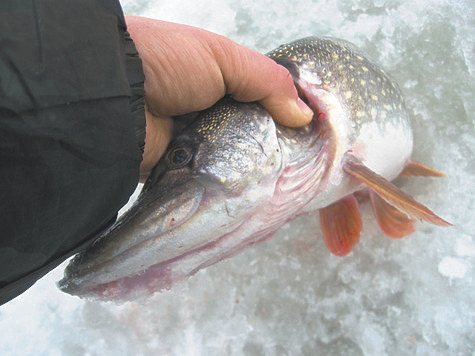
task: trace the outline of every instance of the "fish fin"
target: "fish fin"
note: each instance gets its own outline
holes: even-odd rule
[[[373,191],[369,193],[374,214],[381,229],[385,234],[392,238],[401,238],[415,232],[415,229],[414,225],[415,219],[408,217],[407,215],[388,203]]]
[[[445,226],[451,226],[453,225],[438,216],[429,209],[415,200],[413,197],[406,193],[384,178],[365,166],[360,160],[353,156],[349,155],[346,160],[343,166],[344,171],[367,185],[374,192],[387,202],[408,215],[415,218],[429,222],[436,225]]]
[[[358,243],[360,234],[362,230],[362,221],[357,200],[353,195],[350,195],[324,208],[320,209],[320,215],[321,225],[326,245],[330,251],[337,256],[344,256],[350,253],[355,245]]]
[[[426,177],[447,177],[445,176],[447,175],[442,172],[437,171],[427,166],[417,162],[412,161],[408,161],[408,162],[403,170],[400,174],[400,176],[409,177],[421,176]]]

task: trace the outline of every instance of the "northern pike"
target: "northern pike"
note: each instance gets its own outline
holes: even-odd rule
[[[301,98],[315,111],[314,120],[304,128],[289,128],[277,125],[267,111],[257,103],[242,103],[226,98],[202,113],[170,143],[166,153],[154,168],[133,207],[128,211],[90,247],[71,260],[59,285],[64,292],[76,295],[116,301],[130,300],[166,288],[208,266],[234,255],[247,247],[267,239],[284,224],[302,214],[319,212],[323,235],[327,246],[334,255],[343,256],[351,252],[358,241],[362,230],[362,221],[355,192],[369,188],[371,202],[379,225],[388,236],[398,238],[413,232],[416,219],[443,226],[451,225],[390,182],[399,175],[439,176],[443,174],[410,160],[413,147],[413,137],[409,119],[399,87],[381,68],[368,59],[351,44],[338,39],[309,37],[283,45],[269,53],[269,57],[289,69]]]

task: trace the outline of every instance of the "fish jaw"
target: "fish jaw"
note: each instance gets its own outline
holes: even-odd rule
[[[193,274],[202,267],[216,262],[226,257],[229,249],[239,249],[239,242],[246,230],[257,230],[256,222],[250,218],[260,206],[255,204],[255,200],[265,203],[272,197],[272,184],[264,184],[258,189],[251,187],[237,197],[230,196],[214,187],[209,191],[197,178],[190,181],[174,189],[162,199],[157,199],[154,203],[157,208],[146,207],[147,216],[139,221],[140,214],[136,213],[134,218],[120,222],[116,228],[109,232],[90,249],[76,257],[67,268],[64,279],[58,283],[60,288],[67,293],[106,300],[132,300],[142,295],[149,295],[158,290],[169,287],[175,282]],[[176,194],[179,198],[171,202],[164,200]],[[162,208],[166,205],[168,210],[165,217]],[[137,209],[143,206],[136,204]]]
[[[75,257],[65,270],[65,277],[58,283],[62,290],[71,294],[88,290],[95,286],[119,279],[131,274],[140,274],[149,267],[149,261],[153,254],[165,249],[170,256],[178,254],[184,241],[169,239],[165,238],[175,229],[193,217],[204,199],[204,187],[198,182],[192,180],[174,187],[167,185],[167,189],[158,194],[152,189],[142,193],[132,208],[128,211],[88,249]],[[153,242],[153,249],[148,248],[151,242]]]

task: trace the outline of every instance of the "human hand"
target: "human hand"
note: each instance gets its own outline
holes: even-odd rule
[[[264,55],[244,47],[225,37],[194,27],[135,16],[127,16],[126,20],[129,32],[141,57],[145,76],[146,128],[145,150],[140,170],[142,181],[146,178],[165,150],[171,138],[173,126],[172,117],[206,109],[214,104],[225,95],[229,94],[236,100],[245,102],[258,101],[267,109],[277,123],[293,127],[305,125],[312,119],[313,113],[299,98],[291,76],[287,70]]]

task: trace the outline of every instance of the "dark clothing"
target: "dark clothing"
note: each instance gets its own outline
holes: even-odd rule
[[[38,279],[74,253],[90,244],[99,233],[115,221],[118,210],[125,204],[137,185],[145,134],[144,99],[142,65],[128,32],[118,0],[51,0],[47,1],[23,0],[1,0],[0,5],[0,257],[0,305],[26,290]]]

